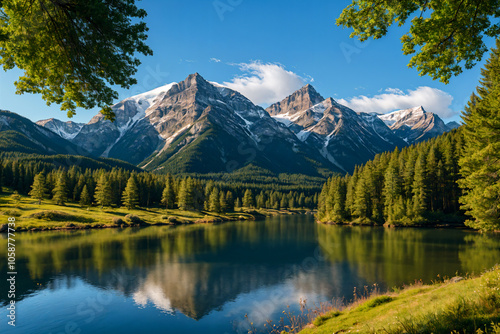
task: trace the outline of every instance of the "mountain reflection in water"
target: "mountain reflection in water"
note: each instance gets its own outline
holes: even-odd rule
[[[189,328],[189,332],[221,333],[235,331],[234,323],[242,320],[246,313],[257,325],[269,318],[278,320],[287,305],[296,305],[301,297],[312,303],[350,297],[354,287],[360,288],[376,283],[384,289],[421,279],[429,283],[437,274],[450,276],[458,272],[478,272],[495,264],[500,257],[500,238],[494,236],[456,230],[412,229],[394,229],[316,225],[311,215],[270,218],[264,221],[231,222],[218,225],[163,226],[159,227],[48,232],[17,234],[17,272],[18,329],[35,321],[40,333],[62,332],[66,323],[74,318],[83,330],[99,333],[103,322],[125,333],[133,333],[138,327],[151,332],[168,325],[174,332]],[[90,292],[100,294],[107,305],[89,324],[74,311]],[[38,316],[37,310],[52,306],[57,297],[58,302],[67,304],[67,310],[49,321]],[[0,241],[0,270],[7,272],[6,253],[7,241],[3,235]],[[139,319],[136,327],[124,319],[140,315],[152,318],[146,321]],[[8,303],[5,294],[0,296],[0,303],[4,306]],[[5,319],[6,312],[3,306],[0,315]],[[56,293],[68,290],[62,298]]]

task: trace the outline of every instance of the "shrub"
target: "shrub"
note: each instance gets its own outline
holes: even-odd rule
[[[3,211],[3,215],[4,215],[12,217],[17,217],[21,216],[22,213],[20,211],[12,209],[8,209]]]
[[[358,307],[357,310],[362,311],[366,310],[371,309],[378,306],[392,301],[394,299],[391,297],[386,295],[382,295],[377,297],[370,300],[369,300]]]
[[[165,216],[165,218],[163,218],[168,220],[168,223],[176,225],[179,224],[181,224],[181,221],[175,217],[171,216]]]
[[[43,210],[45,211],[40,211],[32,214],[28,217],[32,218],[48,220],[55,221],[81,221],[85,219],[81,216],[77,216],[63,212],[59,211],[51,210]]]
[[[342,314],[342,312],[335,310],[336,311],[329,312],[329,313],[318,316],[313,322],[313,323],[315,326],[319,326],[323,324],[326,321],[330,319],[338,316]]]
[[[145,225],[146,223],[145,221],[136,215],[130,214],[129,214],[125,216],[125,219],[129,222],[133,224]]]
[[[117,225],[126,225],[127,223],[120,217],[113,217],[112,220],[112,224]]]

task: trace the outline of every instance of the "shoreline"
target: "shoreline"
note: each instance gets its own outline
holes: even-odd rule
[[[498,321],[498,290],[500,286],[500,265],[496,266],[476,276],[467,275],[444,278],[440,281],[425,285],[418,282],[381,293],[376,291],[368,296],[364,296],[339,307],[332,307],[328,310],[318,313],[302,327],[299,333],[304,334],[314,333],[319,334],[347,332],[359,332],[364,333],[385,332],[391,334],[404,332],[409,328],[430,328],[429,331],[451,332],[466,329],[471,333],[479,333],[479,329],[486,330],[481,333],[496,333],[500,328]]]
[[[16,232],[61,231],[94,229],[163,226],[174,226],[198,224],[218,224],[233,221],[263,220],[269,217],[304,214],[313,214],[314,210],[304,209],[251,209],[243,208],[238,211],[223,213],[216,213],[205,211],[188,211],[176,210],[155,211],[160,209],[141,209],[129,210],[121,208],[92,208],[91,212],[108,214],[106,218],[96,219],[83,217],[70,213],[76,211],[90,212],[89,210],[67,206],[59,207],[55,210],[45,210],[41,208],[36,212],[26,216],[8,216],[9,210],[3,212],[3,216],[16,218]],[[0,234],[7,233],[7,223],[0,223]],[[19,206],[16,210],[23,210]],[[147,218],[144,217],[147,212]]]
[[[432,223],[421,223],[412,225],[394,224],[389,224],[387,223],[383,224],[367,223],[367,224],[352,222],[344,222],[340,223],[336,222],[325,222],[317,220],[316,221],[317,224],[329,225],[346,226],[360,226],[373,227],[396,228],[421,228],[438,229],[442,228],[447,229],[459,229],[476,231],[476,230],[467,226],[463,223],[444,223],[440,222]]]

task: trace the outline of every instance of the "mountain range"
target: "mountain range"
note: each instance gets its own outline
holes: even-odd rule
[[[213,82],[208,81],[196,72],[179,83],[171,83],[121,101],[112,107],[116,115],[115,123],[104,119],[104,115],[98,114],[87,123],[64,122],[52,118],[33,123],[27,119],[11,112],[0,111],[0,148],[12,151],[43,154],[73,154],[120,159],[150,171],[182,173],[207,173],[230,172],[250,165],[276,173],[298,173],[312,175],[326,175],[332,172],[351,172],[356,164],[361,164],[372,158],[375,154],[416,143],[441,134],[459,125],[450,123],[445,124],[438,115],[425,111],[423,106],[382,115],[354,111],[331,98],[324,98],[309,84],[282,100],[265,109],[254,104],[240,93]]]

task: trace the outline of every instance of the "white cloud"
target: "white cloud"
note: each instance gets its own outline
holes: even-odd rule
[[[385,91],[387,93],[400,95],[404,95],[404,92],[401,90],[397,88],[386,88]]]
[[[212,62],[216,62],[217,63],[221,62],[221,60],[217,58],[212,57],[211,59],[210,57],[210,61]]]
[[[313,81],[312,78],[305,79],[293,72],[286,70],[281,64],[267,63],[263,63],[257,61],[249,63],[236,64],[245,75],[233,78],[231,82],[224,82],[224,85],[239,92],[251,100],[254,104],[267,104],[276,102],[281,100],[303,86],[308,81]]]
[[[337,101],[359,112],[368,112],[385,113],[401,109],[406,109],[422,105],[426,111],[435,113],[444,118],[450,118],[458,113],[450,108],[452,103],[453,97],[449,94],[439,89],[426,86],[421,86],[414,90],[407,90],[406,93],[399,89],[395,88],[387,88],[384,93],[370,97],[362,95],[348,99],[350,100],[341,99]]]

